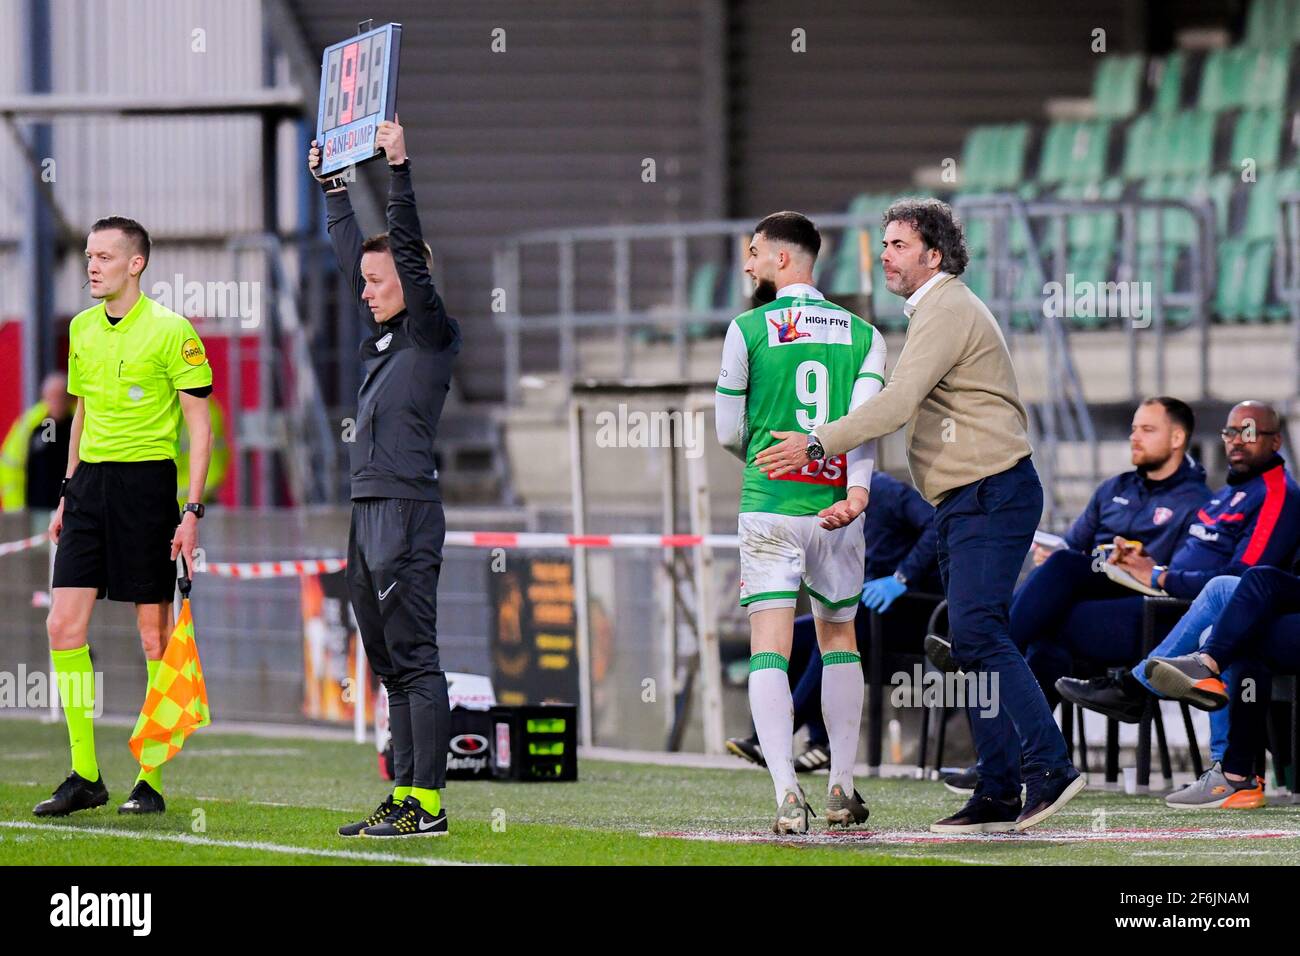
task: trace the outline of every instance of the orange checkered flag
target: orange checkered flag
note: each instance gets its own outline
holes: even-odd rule
[[[189,597],[191,582],[187,574],[178,580],[182,596],[181,611],[159,667],[152,681],[129,743],[132,751],[144,770],[151,771],[173,757],[193,731],[211,723],[206,688],[198,652]]]

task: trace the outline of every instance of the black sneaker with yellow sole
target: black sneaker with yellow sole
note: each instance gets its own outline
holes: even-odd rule
[[[446,836],[448,832],[448,822],[445,810],[441,810],[437,815],[428,813],[414,796],[407,796],[399,806],[382,822],[376,825],[367,827],[360,831],[363,836],[384,838]]]

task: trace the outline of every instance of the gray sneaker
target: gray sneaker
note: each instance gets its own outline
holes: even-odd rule
[[[869,817],[869,810],[860,794],[855,790],[848,796],[842,787],[837,784],[831,787],[827,797],[825,816],[828,828],[832,828],[838,825],[847,828],[852,825],[864,823]]]
[[[1266,803],[1262,782],[1258,778],[1241,781],[1231,781],[1224,775],[1220,762],[1216,763],[1194,782],[1168,795],[1165,800],[1166,806],[1176,809],[1252,809],[1264,807]]]
[[[784,834],[794,833],[803,834],[809,832],[809,816],[813,814],[801,792],[788,790],[783,796],[773,828],[773,833]]]

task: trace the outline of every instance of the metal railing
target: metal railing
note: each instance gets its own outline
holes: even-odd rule
[[[1010,340],[1024,334],[1040,337],[1045,362],[1046,398],[1030,405],[1031,426],[1049,488],[1058,477],[1097,478],[1098,470],[1096,435],[1083,385],[1071,350],[1071,331],[1064,317],[1045,307],[1048,282],[1065,282],[1070,273],[1071,217],[1113,215],[1114,283],[1150,281],[1149,315],[1126,317],[1125,328],[1133,400],[1144,394],[1139,375],[1139,332],[1151,331],[1156,393],[1166,391],[1165,343],[1171,310],[1180,310],[1200,345],[1198,375],[1201,397],[1209,395],[1208,318],[1214,287],[1214,213],[1210,203],[1160,199],[1027,201],[1008,193],[954,200],[954,208],[967,223],[985,222],[990,235],[978,265],[992,276],[984,299]],[[687,376],[694,330],[719,334],[743,307],[691,307],[691,245],[712,242],[730,272],[732,297],[738,304],[748,298],[749,286],[738,265],[754,225],[748,219],[689,223],[592,227],[529,232],[510,239],[495,255],[495,284],[504,296],[505,308],[494,317],[505,338],[504,387],[508,405],[519,404],[525,356],[524,336],[545,335],[555,341],[554,363],[540,372],[557,372],[569,382],[584,375],[580,344],[600,329],[612,341],[616,365],[623,378],[635,377],[636,331],[668,329],[665,338],[677,375]],[[864,314],[871,316],[871,243],[862,241],[880,228],[877,211],[815,215],[823,235],[858,243],[863,252],[858,272]],[[633,307],[633,244],[653,250],[647,257],[665,268],[668,281],[649,305]],[[1182,284],[1166,282],[1166,216],[1171,213],[1192,218]],[[579,309],[580,281],[591,285],[590,270],[579,273],[579,247],[606,271],[608,308]],[[1084,474],[1064,476],[1056,472],[1058,446],[1063,442],[1081,442],[1091,447],[1091,462]],[[525,314],[524,302],[544,298],[555,307]],[[1010,241],[1013,227],[1029,238],[1017,250]],[[548,261],[541,268],[531,261],[534,256]],[[823,251],[822,262],[837,258]],[[1034,280],[1023,281],[1026,269]]]

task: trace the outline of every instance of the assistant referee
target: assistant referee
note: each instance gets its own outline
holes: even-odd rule
[[[61,816],[106,804],[109,796],[96,759],[93,723],[95,680],[86,634],[97,598],[134,603],[150,683],[159,666],[173,625],[172,606],[178,553],[192,566],[210,451],[211,434],[207,399],[212,391],[212,374],[202,342],[188,320],[140,293],[141,275],[148,263],[151,245],[147,231],[133,219],[114,216],[95,221],[85,244],[90,295],[100,303],[74,317],[69,329],[68,392],[78,397],[60,500],[49,524],[49,539],[57,545],[47,630],[70,740],[72,771],[50,798],[33,808],[37,816]],[[129,799],[118,808],[120,813],[163,813],[161,768],[147,772],[141,769]],[[189,492],[183,519],[176,499],[176,460],[182,415],[190,437]]]
[[[366,818],[338,828],[339,836],[397,837],[446,835],[447,816],[441,805],[450,735],[448,688],[436,641],[436,597],[446,529],[433,445],[461,338],[457,322],[448,316],[431,278],[431,255],[421,235],[402,126],[392,120],[380,124],[375,145],[385,151],[390,173],[386,233],[363,240],[342,179],[321,179],[327,197],[328,229],[340,267],[354,292],[367,335],[360,348],[363,376],[350,455],[352,512],[347,571],[350,600],[371,669],[380,677],[388,693],[396,789]],[[320,152],[314,141],[307,162],[314,175],[320,164]]]

